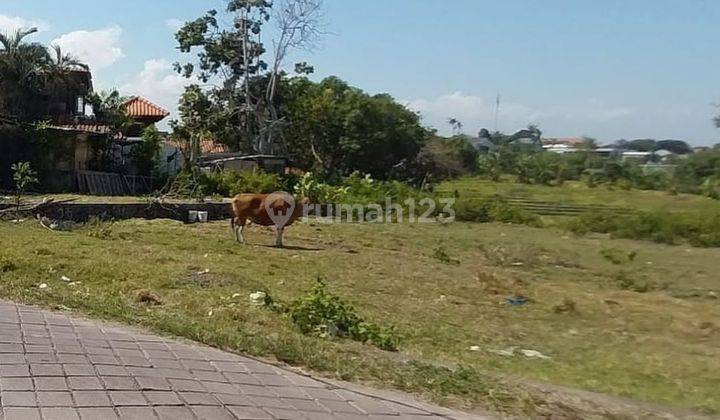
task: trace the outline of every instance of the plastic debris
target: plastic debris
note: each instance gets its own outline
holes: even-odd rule
[[[531,358],[536,358],[545,360],[549,360],[552,358],[549,356],[545,355],[540,352],[535,350],[526,349],[522,349],[521,348],[520,353],[526,357]]]
[[[266,293],[261,291],[258,291],[254,292],[249,295],[250,299],[251,302],[256,305],[264,305],[267,297]]]
[[[480,351],[481,349],[481,347],[476,345],[472,345],[474,346],[470,346],[469,349],[471,351]]]
[[[527,298],[520,296],[513,296],[507,298],[506,301],[507,304],[513,306],[520,306],[525,304],[528,302]]]
[[[70,283],[71,281],[72,280],[68,277],[64,275],[62,275],[60,279],[65,282]]]
[[[47,289],[48,287],[49,286],[45,283],[41,283],[38,287],[40,289]]]

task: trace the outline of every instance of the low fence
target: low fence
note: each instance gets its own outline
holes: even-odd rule
[[[91,171],[78,171],[76,174],[78,192],[88,194],[99,196],[113,196],[136,195],[148,194],[153,191],[154,181],[152,177],[132,175],[126,175],[115,173]]]

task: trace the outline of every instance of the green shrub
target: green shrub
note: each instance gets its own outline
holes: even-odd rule
[[[609,233],[612,237],[629,239],[646,240],[669,244],[676,244],[683,240],[695,246],[708,247],[720,247],[720,213],[692,214],[670,213],[663,211],[638,213],[633,215],[619,215],[605,212],[588,213],[582,215],[567,223],[566,228],[578,234],[585,234],[590,232],[603,233]]]
[[[432,257],[445,264],[459,264],[460,261],[451,257],[447,252],[444,246],[440,245],[435,248],[434,247]]]
[[[586,234],[590,232],[603,233],[609,233],[617,230],[619,223],[619,216],[617,214],[606,212],[587,212],[571,220],[566,224],[566,228],[577,234]]]
[[[527,212],[520,208],[509,203],[500,196],[494,196],[491,198],[480,201],[458,201],[455,208],[456,214],[456,220],[478,222],[497,222],[519,224],[523,224],[533,226],[542,226],[541,219],[537,215]]]
[[[312,334],[322,337],[346,337],[356,341],[372,344],[384,350],[397,351],[398,340],[393,328],[386,328],[367,321],[357,315],[353,307],[345,303],[337,296],[327,291],[326,284],[319,278],[316,285],[304,296],[291,303],[288,309],[288,314],[295,325],[305,334]]]
[[[277,174],[270,174],[259,170],[235,171],[226,169],[202,174],[200,181],[204,195],[219,195],[227,197],[231,197],[243,193],[271,193],[283,189],[283,182]]]
[[[344,203],[347,196],[347,189],[331,185],[321,181],[318,177],[311,172],[307,172],[295,183],[294,192],[298,197],[308,197],[313,203],[324,204],[333,204]]]
[[[626,252],[616,248],[605,248],[600,251],[600,253],[605,259],[609,261],[613,264],[618,265],[634,261],[637,255],[635,251]]]

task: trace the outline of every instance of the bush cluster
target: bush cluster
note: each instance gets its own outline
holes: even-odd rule
[[[538,227],[542,226],[542,222],[539,216],[535,215],[509,203],[500,196],[494,196],[490,198],[482,200],[461,200],[457,202],[455,207],[456,215],[456,220],[474,222],[497,222],[529,225]]]
[[[322,337],[344,337],[357,341],[374,345],[384,350],[397,351],[398,339],[393,328],[383,327],[371,322],[366,321],[356,313],[354,308],[346,303],[340,298],[327,290],[326,285],[322,279],[318,279],[316,285],[304,296],[291,303],[288,308],[288,314],[295,325],[305,334],[313,334]]]
[[[720,247],[720,213],[708,213],[703,215],[670,213],[662,211],[643,212],[627,216],[601,212],[596,212],[584,214],[568,222],[567,227],[572,231],[579,234],[584,234],[589,232],[608,233],[615,237],[620,238],[650,240],[661,243],[675,244],[681,241],[686,241],[694,246],[709,247]]]

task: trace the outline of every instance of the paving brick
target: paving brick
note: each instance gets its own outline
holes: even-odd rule
[[[140,390],[170,390],[171,388],[169,383],[166,379],[158,377],[134,377],[139,386]]]
[[[86,376],[80,376],[76,377],[72,377],[66,378],[70,389],[75,390],[102,390],[104,389],[103,385],[100,380],[96,377]]]
[[[111,407],[112,405],[108,395],[105,391],[73,391],[72,394],[77,406],[80,407]]]
[[[35,408],[3,408],[3,414],[5,419],[10,420],[40,420],[41,418],[39,409]]]
[[[71,407],[74,405],[71,396],[71,392],[43,391],[38,391],[37,393],[38,405],[41,407]]]
[[[119,407],[118,412],[122,420],[148,420],[157,419],[157,416],[154,411],[151,407]]]
[[[131,377],[101,377],[103,383],[106,389],[111,390],[128,391],[135,390],[139,390],[140,388],[136,381]]]
[[[34,377],[35,389],[39,391],[65,391],[69,390],[68,385],[64,377]]]
[[[254,406],[254,402],[252,401],[246,396],[234,394],[214,394],[215,398],[216,398],[224,404],[226,405],[247,406]]]
[[[159,418],[163,420],[196,420],[195,416],[189,408],[185,407],[156,407],[155,410]]]
[[[94,366],[90,364],[64,364],[63,367],[64,370],[68,376],[93,376],[97,375]]]
[[[212,382],[202,381],[202,385],[208,392],[215,393],[239,393],[239,389],[231,383]]]
[[[167,379],[170,383],[173,390],[178,391],[206,391],[203,385],[198,381],[193,380],[177,379]]]
[[[196,416],[200,419],[205,420],[233,420],[237,418],[227,409],[223,407],[196,406],[195,406],[190,408]]]
[[[272,419],[271,415],[261,409],[256,407],[238,406],[227,406],[228,410],[232,412],[237,418],[249,420],[259,420]]]
[[[31,378],[10,378],[0,377],[0,390],[5,391],[34,391],[34,386]]]
[[[61,364],[30,364],[30,371],[33,376],[41,376],[45,377],[52,376],[65,376]]]
[[[148,404],[141,391],[109,391],[108,393],[110,397],[111,402],[116,406],[144,406]]]
[[[122,366],[106,365],[96,365],[95,368],[100,376],[122,376],[124,377],[131,376],[126,368]]]
[[[176,393],[169,391],[143,391],[144,396],[148,400],[151,405],[182,405],[183,403],[179,398]]]
[[[179,392],[178,394],[187,404],[194,405],[213,405],[211,406],[221,405],[220,401],[215,397],[221,397],[221,395],[214,395],[203,392]]]
[[[79,413],[76,409],[72,408],[41,408],[40,410],[42,415],[44,419],[61,420],[80,420]]]
[[[0,377],[30,377],[29,365],[0,365]]]
[[[35,393],[31,391],[8,391],[0,393],[0,400],[4,407],[36,407],[38,406]]]
[[[81,420],[114,420],[119,418],[112,408],[78,408]]]

